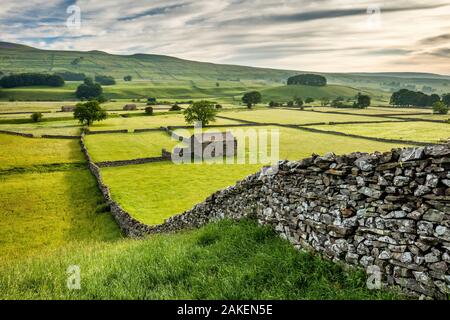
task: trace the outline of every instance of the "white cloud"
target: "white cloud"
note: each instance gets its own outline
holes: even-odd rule
[[[362,71],[424,71],[450,74],[450,57],[445,57],[445,36],[440,38],[439,43],[423,40],[450,33],[450,5],[441,0],[421,1],[375,1],[325,0],[312,1],[296,0],[184,0],[174,1],[146,0],[128,2],[116,0],[102,1],[85,0],[71,1],[64,0],[42,1],[32,0],[19,4],[15,1],[3,0],[0,15],[0,28],[3,40],[37,45],[43,48],[52,49],[101,50],[113,53],[130,54],[139,52],[172,55],[188,59],[221,63],[231,63],[278,68],[335,72]],[[82,26],[80,30],[68,30],[62,22],[67,16],[65,9],[73,1],[82,9]],[[366,9],[374,4],[381,8],[380,20],[364,13]],[[433,54],[439,48],[439,56]]]

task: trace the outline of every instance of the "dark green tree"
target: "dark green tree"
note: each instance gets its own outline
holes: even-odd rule
[[[444,94],[442,97],[442,101],[445,105],[450,106],[450,93],[446,93],[448,94]]]
[[[153,107],[149,106],[145,108],[145,113],[148,115],[153,115]]]
[[[100,84],[96,83],[93,82],[91,78],[86,78],[83,84],[79,85],[76,91],[76,96],[80,99],[95,99],[102,95],[103,91],[103,90]]]
[[[208,101],[203,100],[201,101],[197,101],[187,108],[183,113],[185,117],[185,121],[189,124],[191,124],[197,121],[201,122],[203,126],[207,126],[210,122],[214,122],[218,111],[217,110],[214,104]]]
[[[305,99],[305,103],[310,103],[314,102],[314,99],[310,97],[309,97]]]
[[[107,118],[107,112],[100,106],[99,102],[94,100],[95,101],[90,101],[83,103],[78,104],[74,111],[74,118],[79,120],[80,124],[86,124],[87,126],[91,125],[95,121],[101,121]]]
[[[96,82],[102,85],[115,85],[116,83],[115,79],[113,77],[104,75],[96,75],[95,78],[95,82]]]
[[[298,107],[302,107],[304,103],[302,99],[300,97],[296,97],[295,100],[295,105]]]
[[[39,112],[34,112],[36,113],[33,113],[30,117],[33,122],[40,122],[42,120],[43,116],[43,114]]]
[[[242,102],[246,104],[248,108],[250,108],[255,104],[260,103],[262,99],[262,97],[260,93],[256,91],[252,91],[252,92],[245,93],[242,98]]]
[[[440,101],[433,103],[433,113],[438,114],[448,114],[449,110],[449,106],[444,103]]]
[[[124,81],[130,82],[128,81],[132,81],[132,76],[130,75],[125,76],[124,79],[123,77]]]
[[[356,107],[361,108],[366,108],[370,106],[371,102],[371,97],[368,95],[364,95],[360,93],[358,93],[358,94],[356,97]]]

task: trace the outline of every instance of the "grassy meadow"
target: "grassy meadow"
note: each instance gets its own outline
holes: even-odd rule
[[[171,140],[167,133],[160,131],[162,132],[148,132],[138,133],[86,135],[85,143],[94,162],[104,161],[126,160],[139,158],[152,157],[161,157],[162,149],[171,150],[179,142]]]
[[[112,196],[127,211],[135,218],[142,222],[151,225],[162,223],[166,219],[173,215],[181,213],[191,208],[196,204],[205,200],[209,195],[218,190],[231,186],[248,175],[258,171],[260,165],[216,164],[184,164],[176,165],[171,162],[161,162],[111,168],[102,168],[101,170],[105,183],[110,186]]]
[[[0,134],[0,299],[301,299],[403,299],[396,291],[370,291],[366,289],[364,273],[357,271],[344,271],[340,266],[309,254],[299,252],[267,228],[262,228],[249,221],[234,222],[224,221],[195,230],[172,234],[151,236],[140,240],[124,239],[101,197],[93,177],[87,169],[78,140],[26,138]],[[402,145],[307,131],[275,125],[341,122],[386,122],[342,125],[317,125],[312,128],[357,134],[364,136],[433,142],[450,136],[448,124],[419,121],[428,119],[441,120],[449,116],[432,115],[429,109],[371,107],[367,109],[341,109],[315,106],[304,111],[266,108],[268,100],[287,101],[297,97],[353,97],[359,90],[349,86],[330,85],[324,88],[285,85],[269,77],[265,80],[239,79],[218,80],[211,78],[178,78],[174,69],[173,79],[138,80],[128,83],[119,80],[115,86],[104,86],[106,96],[115,99],[102,105],[111,115],[104,121],[94,123],[89,130],[96,131],[127,129],[130,133],[86,135],[86,145],[94,161],[108,161],[160,156],[162,148],[171,150],[176,143],[163,131],[132,133],[136,129],[187,125],[181,112],[169,113],[167,104],[154,106],[155,116],[144,116],[145,97],[156,96],[159,101],[195,100],[205,98],[225,106],[218,115],[237,119],[233,120],[218,118],[212,131],[232,131],[249,155],[249,141],[240,137],[239,132],[253,130],[277,130],[279,134],[279,159],[299,160],[313,154],[385,151]],[[190,164],[176,165],[170,162],[152,163],[100,169],[105,182],[110,187],[113,199],[135,218],[149,225],[159,224],[169,217],[188,210],[214,192],[232,185],[261,168],[262,164],[250,164],[245,164]],[[75,105],[73,93],[78,83],[68,81],[63,88],[19,88],[4,90],[1,99],[54,100],[60,101],[28,101],[0,102],[0,129],[34,134],[38,137],[43,134],[80,135],[81,125],[68,113],[58,112],[62,105]],[[70,291],[66,289],[67,267],[74,264],[80,265],[82,274],[82,290]],[[264,102],[249,110],[240,104],[242,93],[249,90],[261,90]],[[46,111],[43,122],[33,123],[28,121],[31,112]],[[103,62],[86,59],[84,67],[96,70]],[[228,127],[250,121],[271,125],[262,126]],[[137,104],[138,111],[125,112],[121,109],[128,103]],[[379,102],[387,97],[372,87],[371,91]],[[117,62],[113,56],[105,58],[104,65]],[[55,60],[66,63],[68,58],[63,55]],[[190,136],[193,130],[189,129],[182,134]],[[131,56],[127,66],[136,62]],[[28,112],[24,114],[4,114],[12,112]],[[415,122],[407,121],[407,117],[416,118]]]
[[[450,138],[450,123],[409,122],[405,123],[401,122],[397,123],[382,123],[366,124],[358,126],[346,125],[324,125],[314,126],[314,128],[325,130],[335,131],[354,134],[363,136],[393,139],[435,143]]]
[[[79,141],[75,140],[51,139],[35,139],[9,135],[4,134],[0,134],[0,170],[10,169],[20,167],[42,165],[47,165],[59,163],[73,163],[86,162],[80,151],[80,146]]]
[[[369,122],[376,121],[392,121],[396,119],[381,117],[372,117],[374,116],[367,117],[358,115],[340,114],[331,114],[309,111],[278,109],[261,108],[263,109],[235,111],[229,111],[221,113],[220,115],[239,120],[253,121],[260,123],[296,124],[296,125],[314,123],[326,122],[324,123],[333,122],[341,122],[356,121],[361,122],[365,121]]]
[[[223,221],[192,231],[153,236],[141,241],[129,240],[91,244],[80,244],[60,251],[56,254],[37,258],[30,262],[0,268],[0,299],[399,299],[404,297],[395,290],[386,291],[366,289],[364,273],[357,271],[345,271],[338,265],[307,253],[299,253],[287,241],[280,238],[270,229],[257,226],[255,222],[243,220],[239,222]],[[67,290],[67,267],[74,264],[79,265],[81,273],[81,290]]]
[[[119,230],[109,213],[105,209],[94,179],[88,170],[83,168],[56,172],[35,172],[0,175],[0,264],[20,260],[38,255],[44,255],[48,252],[73,243],[107,241],[112,241],[121,237]]]

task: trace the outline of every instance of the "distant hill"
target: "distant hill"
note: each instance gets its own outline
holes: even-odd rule
[[[129,74],[135,79],[148,79],[157,81],[164,80],[212,80],[217,81],[262,80],[274,82],[281,82],[299,71],[280,70],[208,63],[185,60],[169,56],[148,54],[120,55],[109,54],[101,51],[64,51],[42,50],[22,45],[4,42],[0,42],[0,70],[6,73],[31,72],[49,72],[68,71],[87,74],[93,76],[99,74],[110,75],[120,79]]]
[[[65,71],[84,73],[89,76],[102,75],[109,75],[121,80],[125,75],[131,75],[134,80],[148,80],[153,81],[155,85],[180,81],[234,81],[238,84],[240,80],[255,80],[265,82],[272,85],[276,84],[281,85],[291,76],[303,73],[315,73],[296,70],[284,70],[209,63],[186,60],[168,56],[149,54],[117,55],[99,51],[67,51],[43,50],[19,44],[0,42],[0,72],[7,73],[32,72],[47,72],[51,73]],[[337,84],[361,89],[380,90],[391,92],[404,87],[420,90],[425,86],[432,86],[436,93],[450,92],[450,76],[427,73],[395,72],[396,73],[384,72],[380,73],[316,73],[325,76],[330,84]]]

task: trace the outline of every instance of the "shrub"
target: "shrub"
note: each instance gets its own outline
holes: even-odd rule
[[[132,81],[132,76],[130,75],[125,76],[124,79],[123,77],[124,81],[130,82],[128,81]]]
[[[175,104],[174,105],[173,104],[169,110],[170,111],[180,111],[181,109],[181,107],[179,105]]]
[[[314,102],[314,99],[310,97],[309,97],[305,99],[305,103],[310,103]]]
[[[449,108],[449,106],[444,103],[440,101],[439,102],[435,102],[433,105],[433,113],[438,114],[448,114]]]
[[[43,114],[39,112],[34,112],[36,113],[33,113],[30,117],[33,122],[40,122],[42,120],[43,116]]]
[[[294,106],[294,102],[292,101],[288,101],[287,104],[288,107],[293,107]]]
[[[223,108],[221,104],[216,104],[215,107],[217,109],[222,109]]]
[[[145,108],[145,113],[148,115],[153,115],[153,107],[150,106]]]

